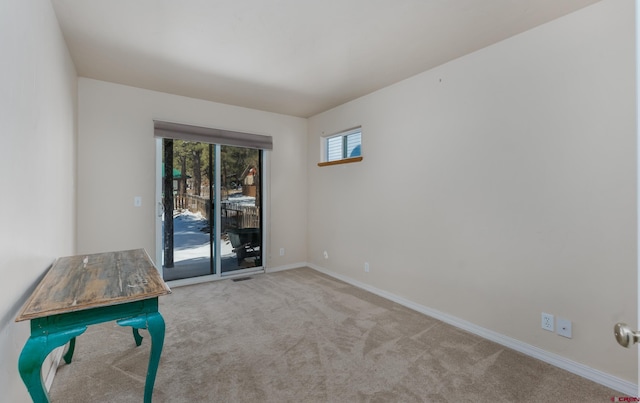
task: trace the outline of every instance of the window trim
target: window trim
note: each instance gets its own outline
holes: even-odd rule
[[[363,160],[363,159],[362,155],[358,157],[354,157],[343,159],[331,161],[323,162],[319,162],[317,165],[320,167],[335,165],[359,162]]]

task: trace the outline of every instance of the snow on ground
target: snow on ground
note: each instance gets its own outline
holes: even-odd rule
[[[194,213],[186,210],[174,217],[174,261],[178,262],[193,259],[204,258],[208,258],[210,253],[210,248],[209,244],[210,238],[208,231],[208,223],[201,213]],[[227,240],[223,240],[221,246],[221,256],[233,255],[232,244]]]

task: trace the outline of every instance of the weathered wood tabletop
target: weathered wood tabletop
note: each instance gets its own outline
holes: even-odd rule
[[[151,298],[172,293],[164,282],[144,249],[122,251],[64,257],[57,259],[32,294],[17,317],[16,322],[58,314],[124,303]]]

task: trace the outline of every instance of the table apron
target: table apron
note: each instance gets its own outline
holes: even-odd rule
[[[54,315],[38,318],[31,319],[31,336],[46,335],[50,333],[55,333],[80,326],[86,326],[106,322],[130,318],[151,313],[158,312],[158,297],[108,306],[99,307]]]

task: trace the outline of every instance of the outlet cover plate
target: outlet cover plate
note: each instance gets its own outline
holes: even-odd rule
[[[542,329],[553,332],[554,330],[554,316],[550,314],[542,312],[541,317],[541,325]]]
[[[572,338],[572,324],[570,320],[558,317],[557,322],[557,334],[564,337],[571,338]]]

